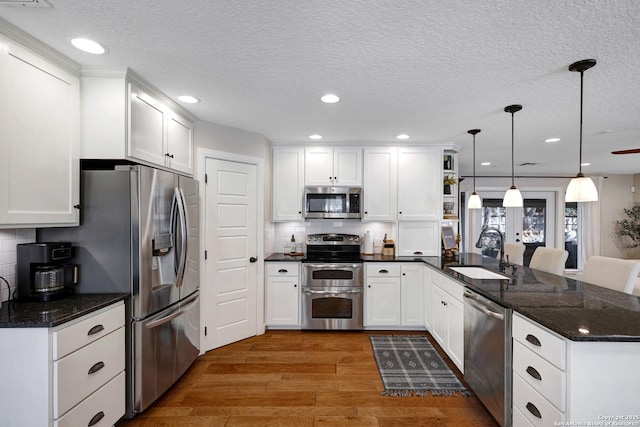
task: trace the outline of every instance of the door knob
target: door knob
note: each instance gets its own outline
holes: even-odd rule
[[[257,260],[257,258],[255,257],[250,257],[249,261],[252,263],[255,263]]]

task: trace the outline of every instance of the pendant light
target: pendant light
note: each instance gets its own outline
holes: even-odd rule
[[[585,177],[582,171],[582,150],[583,118],[583,73],[597,64],[595,59],[585,59],[574,63],[569,66],[569,71],[580,72],[580,124],[579,147],[579,171],[576,177],[571,180],[567,188],[565,199],[566,202],[582,202],[597,201],[598,197],[597,190],[594,183],[589,177]]]
[[[512,184],[509,190],[508,189],[503,198],[503,207],[523,207],[523,198],[520,192],[516,187],[514,183],[514,114],[522,109],[522,105],[515,105],[510,105],[504,108],[505,112],[511,113],[512,119],[512,133],[511,137],[512,141],[511,145],[512,151],[512,158],[511,160],[512,172],[511,176],[512,180]]]
[[[467,132],[473,136],[473,191],[468,201],[468,209],[480,209],[482,206],[482,202],[480,198],[476,192],[476,174],[475,170],[476,164],[476,144],[475,137],[477,133],[482,131],[479,129],[472,129]]]

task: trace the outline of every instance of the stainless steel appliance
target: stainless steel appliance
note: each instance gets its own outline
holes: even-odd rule
[[[356,235],[340,234],[315,234],[306,236],[307,256],[302,265],[303,270],[302,283],[302,329],[341,330],[363,330],[363,266],[360,253],[360,237]]]
[[[501,426],[510,426],[512,421],[511,411],[512,401],[512,363],[511,310],[501,306],[474,292],[467,289],[464,294],[464,378],[477,396],[491,414]]]
[[[73,292],[73,288],[78,282],[78,265],[68,263],[72,258],[72,244],[68,242],[42,242],[40,243],[28,243],[16,245],[17,249],[17,277],[18,299],[24,301],[34,300],[39,301],[47,301],[62,297]]]
[[[100,164],[99,168],[108,170],[90,170],[85,164],[81,173],[81,223],[79,227],[38,230],[37,239],[63,239],[73,241],[76,246],[76,259],[82,266],[78,293],[131,293],[127,306],[127,417],[144,410],[176,381],[190,366],[199,354],[199,246],[198,223],[198,183],[190,178],[140,165],[107,166]]]
[[[304,219],[361,219],[361,188],[357,187],[305,187],[304,198],[305,202]]]

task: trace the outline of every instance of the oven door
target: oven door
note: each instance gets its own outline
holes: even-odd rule
[[[363,330],[363,287],[328,287],[324,288],[302,287],[302,329],[327,330]]]
[[[303,263],[303,270],[302,287],[324,288],[331,287],[363,287],[363,264],[356,262],[335,262],[331,263]]]

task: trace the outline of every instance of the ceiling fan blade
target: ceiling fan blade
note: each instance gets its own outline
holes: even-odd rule
[[[640,148],[635,148],[637,149],[630,149],[624,150],[614,151],[610,152],[615,155],[624,154],[633,154],[640,153]]]

